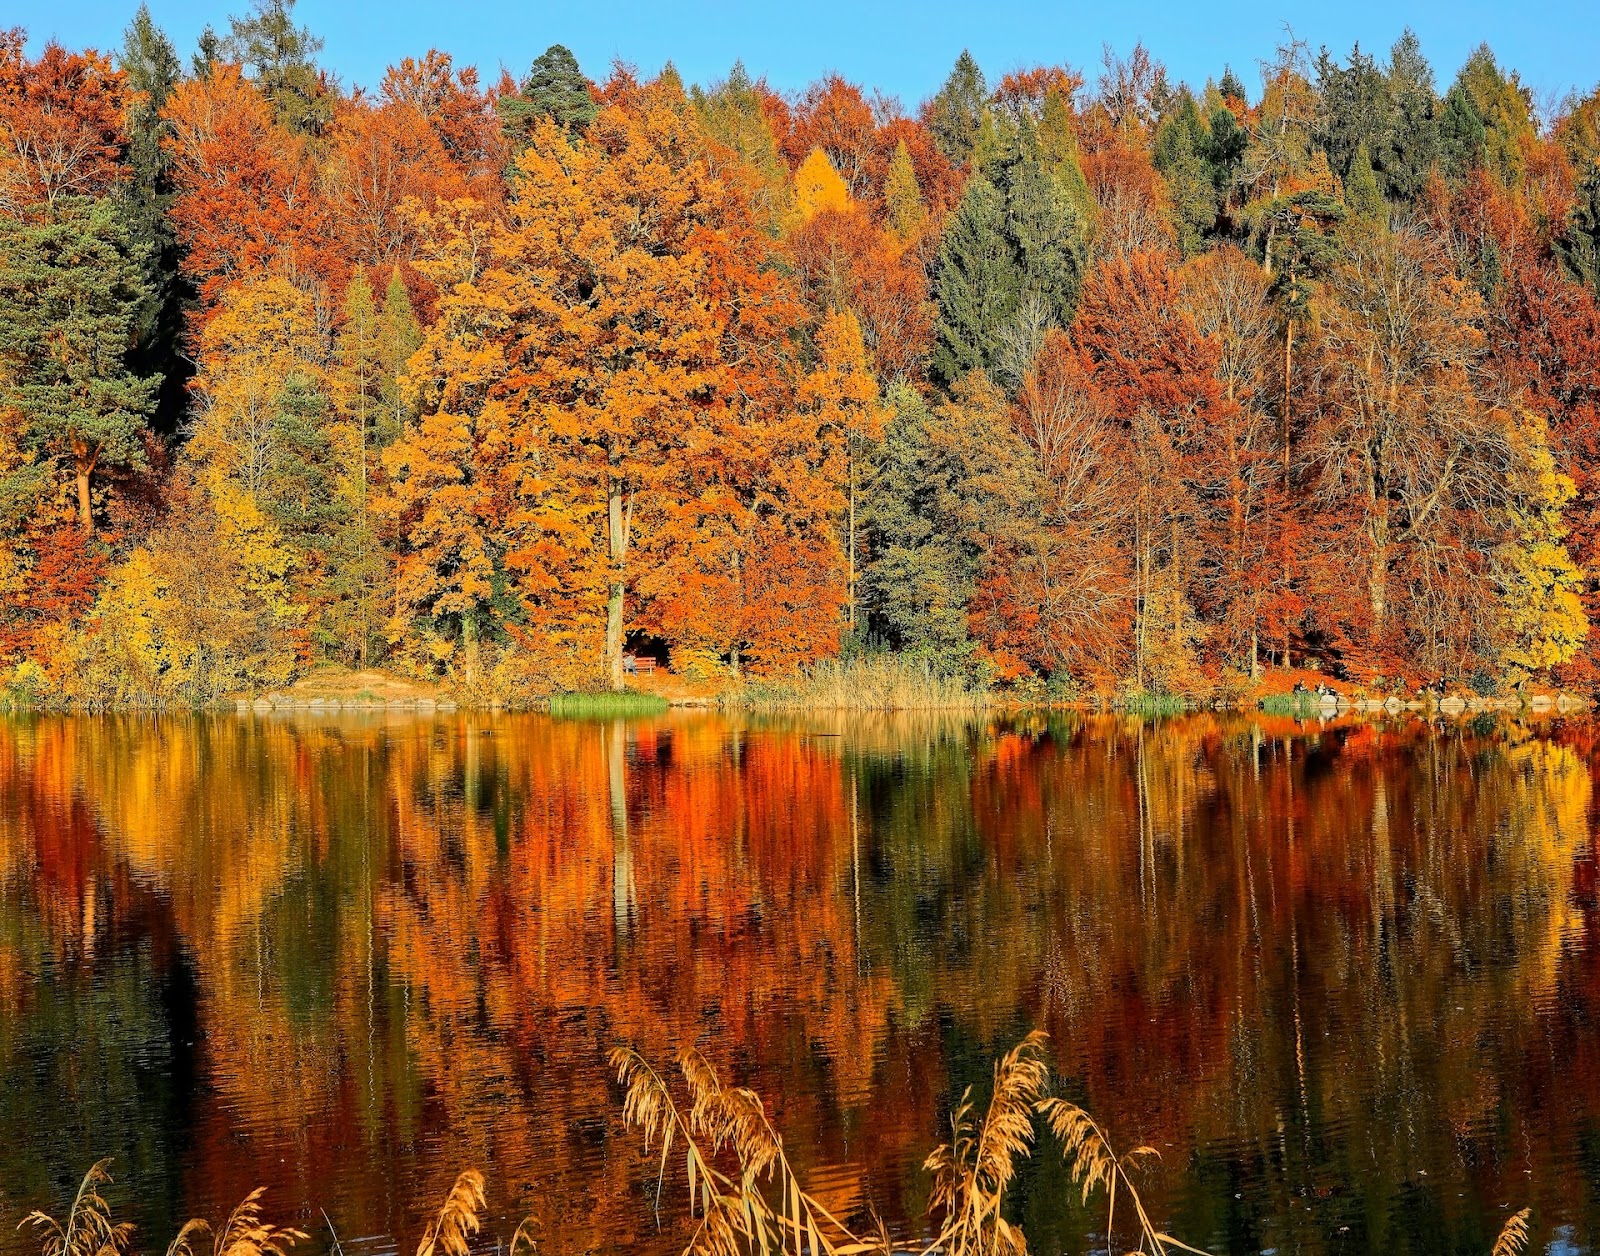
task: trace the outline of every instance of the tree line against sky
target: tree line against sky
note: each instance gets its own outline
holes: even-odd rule
[[[1590,683],[1600,452],[1600,95],[1571,99],[1550,119],[1485,46],[1442,91],[1415,38],[1404,36],[1385,57],[1284,46],[1251,86],[1226,67],[1201,89],[1174,83],[1142,45],[1092,71],[1045,65],[990,81],[967,55],[915,111],[832,75],[785,97],[738,67],[710,86],[616,68],[596,82],[558,45],[492,86],[436,49],[392,67],[375,89],[341,89],[286,0],[261,0],[184,60],[141,8],[113,53],[0,39],[0,660],[13,691],[80,702],[198,701],[282,684],[321,661],[400,669],[484,698],[621,683],[624,652],[643,650],[707,681],[789,673],[833,655],[894,650],[941,673],[1050,693],[1240,694],[1275,669],[1310,667],[1359,685]]]

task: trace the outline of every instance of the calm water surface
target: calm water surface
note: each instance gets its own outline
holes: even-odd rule
[[[219,1215],[260,1184],[272,1216],[311,1231],[310,1253],[328,1250],[330,1223],[348,1256],[411,1247],[459,1168],[485,1170],[495,1234],[536,1208],[550,1252],[677,1251],[679,1200],[669,1195],[659,1228],[645,1186],[652,1166],[621,1122],[604,1052],[626,1042],[659,1059],[690,1043],[768,1098],[804,1178],[837,1211],[878,1211],[899,1236],[921,1233],[928,1183],[919,1167],[965,1085],[986,1089],[993,1057],[1037,1025],[1049,1029],[1059,1084],[1121,1139],[1159,1147],[1146,1198],[1170,1231],[1216,1252],[1487,1253],[1507,1210],[1532,1205],[1539,1248],[1594,1251],[1600,1231],[1600,936],[1593,781],[1600,741],[1589,722],[1329,724],[1207,716],[1155,722],[1096,717],[743,721],[691,714],[623,724],[456,714],[438,718],[0,718],[0,1251],[22,1252],[21,1211],[58,1200],[95,1157],[115,1156],[114,1203],[158,1254],[182,1217]],[[1075,1205],[1048,1139],[1015,1200],[1035,1253],[1104,1250],[1103,1213]]]

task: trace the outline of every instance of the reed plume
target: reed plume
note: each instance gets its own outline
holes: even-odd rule
[[[1492,1256],[1521,1256],[1529,1240],[1529,1221],[1532,1209],[1524,1208],[1507,1219],[1499,1234],[1492,1250]]]
[[[1036,1107],[1062,1145],[1063,1156],[1085,1204],[1096,1189],[1103,1186],[1108,1196],[1107,1242],[1110,1246],[1114,1230],[1118,1192],[1125,1192],[1133,1207],[1140,1231],[1139,1251],[1161,1256],[1171,1248],[1206,1256],[1200,1251],[1156,1229],[1128,1173],[1142,1161],[1160,1156],[1155,1147],[1138,1146],[1118,1157],[1101,1127],[1086,1110],[1059,1097],[1048,1097],[1039,1101]]]
[[[681,1143],[690,1214],[701,1219],[685,1250],[686,1256],[781,1256],[843,1256],[888,1251],[886,1235],[860,1239],[802,1188],[759,1096],[751,1089],[725,1086],[710,1063],[696,1051],[685,1049],[675,1058],[687,1093],[687,1106],[679,1103],[666,1079],[636,1050],[619,1046],[608,1056],[624,1089],[624,1123],[641,1131],[647,1147],[659,1141],[660,1155],[656,1192],[658,1208],[673,1147]],[[730,1158],[738,1167],[734,1174],[717,1168],[717,1157]]]
[[[265,1188],[257,1187],[230,1214],[220,1229],[214,1229],[205,1219],[195,1218],[185,1223],[168,1247],[166,1256],[199,1256],[194,1243],[203,1233],[212,1235],[211,1256],[288,1256],[288,1249],[308,1235],[299,1229],[277,1227],[262,1220],[260,1204]]]
[[[458,1175],[440,1210],[428,1227],[418,1246],[416,1256],[469,1256],[468,1240],[480,1230],[480,1213],[485,1205],[483,1174],[469,1168]]]
[[[109,1207],[99,1188],[113,1181],[108,1168],[112,1161],[108,1158],[96,1162],[85,1174],[64,1223],[38,1209],[27,1214],[17,1228],[31,1227],[42,1234],[41,1247],[42,1256],[123,1256],[134,1229],[131,1223],[113,1224]]]
[[[1025,1236],[1001,1215],[1005,1194],[1015,1174],[1017,1162],[1030,1154],[1033,1141],[1033,1113],[1049,1077],[1042,1053],[1048,1035],[1036,1029],[996,1063],[992,1096],[981,1120],[976,1116],[969,1086],[951,1118],[952,1139],[931,1152],[923,1167],[935,1175],[930,1210],[943,1213],[943,1226],[928,1251],[938,1250],[953,1256],[1023,1256],[1027,1249]]]

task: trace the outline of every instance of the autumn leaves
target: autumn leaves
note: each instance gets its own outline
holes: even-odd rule
[[[783,97],[741,69],[705,88],[619,70],[593,85],[559,46],[490,89],[438,51],[394,67],[374,93],[340,91],[283,0],[264,0],[184,67],[146,14],[134,21],[121,57],[0,47],[0,589],[0,654],[40,692],[72,701],[202,701],[279,682],[319,660],[397,667],[490,699],[621,684],[625,648],[731,683],[873,649],[899,651],[944,677],[1057,692],[1240,696],[1270,667],[1306,661],[1362,684],[1584,678],[1596,490],[1596,155],[1592,103],[1541,136],[1517,84],[1482,49],[1441,99],[1413,39],[1398,42],[1387,64],[1281,49],[1255,101],[1231,73],[1199,93],[1173,86],[1145,50],[1107,59],[1097,85],[1059,66],[1012,73],[992,90],[969,56],[914,117],[834,76]]]

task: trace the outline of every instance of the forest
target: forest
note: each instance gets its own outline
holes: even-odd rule
[[[1016,695],[1228,698],[1306,671],[1371,689],[1600,687],[1589,623],[1600,601],[1600,91],[1544,102],[1483,45],[1444,83],[1409,32],[1384,55],[1309,48],[1288,33],[1269,63],[1179,85],[1142,44],[1085,67],[1042,65],[991,77],[967,54],[915,109],[832,74],[785,95],[737,64],[710,85],[615,65],[593,80],[559,44],[492,84],[436,49],[391,67],[376,87],[342,85],[288,0],[258,0],[184,58],[142,8],[111,49],[30,48],[21,29],[0,33],[0,689],[14,700],[99,706],[203,703],[280,686],[327,662],[415,676],[483,702],[624,685],[624,659],[646,655],[681,676],[725,687],[879,655]]]

